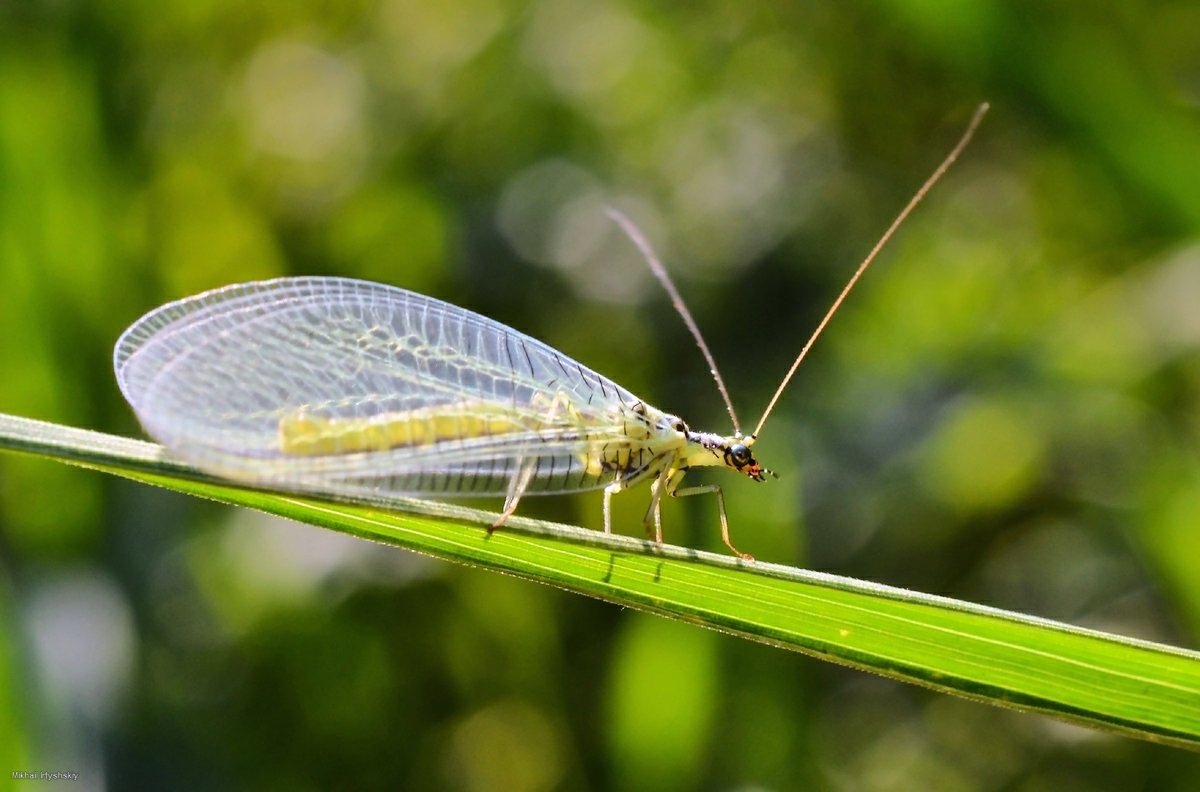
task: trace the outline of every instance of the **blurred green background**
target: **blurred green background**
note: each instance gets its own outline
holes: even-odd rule
[[[980,99],[994,106],[972,149],[907,225],[815,348],[756,448],[780,481],[723,480],[736,543],[759,556],[1196,648],[1200,625],[1200,5],[1191,0],[1090,4],[1025,2],[655,3],[643,0],[186,2],[25,0],[0,7],[0,411],[141,436],[110,374],[111,345],[125,325],[159,303],[230,282],[299,273],[352,275],[405,286],[474,309],[546,341],[696,426],[726,432],[729,424],[698,353],[656,283],[601,211],[608,201],[624,206],[659,247],[723,367],[744,423],[751,425],[799,347],[862,255],[957,137]],[[1196,756],[970,703],[526,583],[44,462],[0,456],[0,785],[12,769],[78,771],[91,788],[819,789],[852,790],[1198,789]],[[720,549],[714,506],[707,498],[666,504],[668,541]],[[598,495],[525,500],[522,512],[599,527]],[[637,525],[648,491],[617,498],[617,523]]]

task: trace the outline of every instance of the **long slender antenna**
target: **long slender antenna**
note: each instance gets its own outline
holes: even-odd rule
[[[750,437],[757,437],[784,390],[814,343],[860,278],[898,229],[931,189],[953,164],[968,144],[989,108],[989,104],[985,102],[979,105],[962,137],[938,167],[926,180],[896,217],[860,265],[829,309],[804,346],[780,384]]]
[[[725,404],[737,436],[741,436],[740,424],[727,389],[718,369],[716,362],[691,314],[663,265],[657,257],[649,243],[638,227],[623,213],[613,207],[606,207],[606,212],[619,226],[641,252],[652,272],[667,292],[676,310],[681,316],[703,355]]]

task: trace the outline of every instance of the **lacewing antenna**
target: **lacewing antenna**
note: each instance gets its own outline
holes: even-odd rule
[[[740,424],[727,389],[718,369],[716,362],[695,321],[670,277],[642,232],[626,215],[613,207],[606,207],[606,212],[611,219],[616,222],[639,250],[653,273],[668,294],[675,308],[683,320],[705,358],[732,422],[736,436],[741,437]]]
[[[802,361],[857,282],[915,208],[955,162],[970,141],[990,106],[986,102],[979,105],[960,139],[941,163],[916,192],[876,243],[844,287],[802,349],[778,387],[753,432],[748,436],[750,441],[756,438]],[[606,207],[606,213],[622,230],[640,251],[652,272],[669,295],[673,305],[682,318],[705,359],[731,419],[737,437],[742,437],[741,427],[727,389],[712,354],[695,321],[673,282],[644,235],[632,220],[614,207]]]
[[[757,437],[770,414],[795,373],[814,343],[860,278],[911,213],[954,163],[970,141],[990,106],[986,102],[979,105],[959,141],[941,163],[916,192],[887,229],[856,270],[808,340],[776,390],[750,437]]]

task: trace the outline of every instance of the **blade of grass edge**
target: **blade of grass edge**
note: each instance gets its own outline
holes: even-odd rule
[[[619,604],[667,616],[967,698],[1024,711],[1036,711],[1079,724],[1200,751],[1200,653],[1122,637],[968,603],[775,564],[742,562],[734,558],[563,525],[516,518],[494,535],[480,528],[494,520],[494,514],[437,502],[400,498],[373,503],[352,504],[255,490],[219,480],[170,459],[159,445],[0,413],[0,448],[62,461],[215,500],[256,509],[441,558],[496,570]]]

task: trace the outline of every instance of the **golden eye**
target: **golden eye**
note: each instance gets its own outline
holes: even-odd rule
[[[736,444],[730,448],[728,453],[736,467],[740,468],[751,462],[751,453],[748,447],[742,444]]]
[[[679,432],[686,433],[688,430],[687,426],[681,419],[675,418],[672,423],[671,426],[672,429]]]

